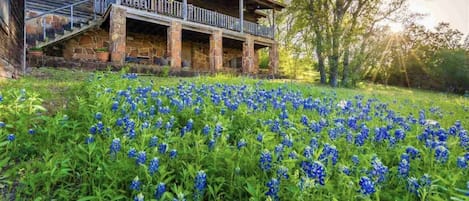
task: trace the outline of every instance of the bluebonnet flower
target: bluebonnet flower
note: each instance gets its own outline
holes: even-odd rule
[[[386,177],[386,175],[388,172],[388,167],[383,164],[378,158],[374,158],[372,161],[372,170],[370,171],[370,175],[371,177],[376,179],[377,181],[377,183],[381,183],[385,181]]]
[[[321,185],[325,185],[326,170],[325,169],[324,165],[321,163],[316,161],[313,163],[306,161],[302,161],[301,164],[302,169],[308,178],[312,179],[316,179],[314,180]]]
[[[117,111],[119,106],[119,102],[118,101],[114,101],[111,107],[112,112],[113,111]]]
[[[279,184],[280,186],[280,182],[277,179],[273,178],[266,184],[269,190],[265,193],[265,195],[271,197],[272,200],[278,201],[279,199],[278,193],[280,189]]]
[[[406,178],[404,177],[408,177],[410,169],[410,165],[408,160],[404,159],[402,159],[398,166],[398,171],[400,176]]]
[[[407,188],[409,191],[410,192],[415,194],[418,195],[418,191],[420,187],[420,185],[418,181],[415,177],[412,177],[408,178]]]
[[[6,124],[4,122],[0,121],[0,128],[2,128],[6,126]]]
[[[404,131],[400,129],[397,129],[395,132],[395,138],[399,141],[401,141],[405,139],[406,135]]]
[[[301,122],[304,126],[308,126],[309,122],[308,117],[304,115],[303,114],[301,118]]]
[[[141,182],[138,177],[137,175],[132,181],[130,187],[131,190],[139,191],[141,187]]]
[[[319,143],[317,138],[313,137],[310,141],[309,145],[311,148],[312,150],[313,148],[313,152],[319,148]]]
[[[16,137],[15,134],[10,134],[7,136],[7,140],[10,142],[13,142],[14,141]]]
[[[303,152],[303,156],[309,159],[311,159],[313,155],[313,151],[310,146],[306,146]]]
[[[159,200],[160,199],[161,199],[163,195],[166,191],[166,184],[161,182],[161,183],[158,184],[155,191],[155,199]]]
[[[288,155],[289,158],[292,159],[297,159],[298,157],[296,152],[295,151],[291,151]]]
[[[352,172],[351,171],[348,167],[344,166],[342,168],[342,172],[348,176],[350,176]]]
[[[145,164],[146,160],[146,152],[144,151],[140,151],[137,156],[136,160],[136,164],[138,165],[142,165]]]
[[[155,125],[155,129],[156,127],[157,129],[162,128],[163,124],[163,121],[161,117],[159,117],[156,121]]]
[[[256,138],[256,139],[258,142],[262,142],[263,140],[263,134],[261,133],[259,133]]]
[[[290,149],[293,145],[293,140],[291,136],[284,136],[283,141],[282,139],[282,144],[287,147],[290,147]]]
[[[279,180],[283,178],[285,179],[289,179],[288,170],[288,168],[283,166],[280,166],[277,170],[277,176],[279,179]]]
[[[239,150],[244,147],[248,145],[247,144],[245,140],[244,139],[240,139],[242,140],[238,141],[237,147]]]
[[[153,147],[157,146],[158,142],[159,138],[158,140],[158,137],[154,136],[152,136],[149,143],[149,147]]]
[[[114,155],[118,153],[116,152],[119,152],[121,148],[120,140],[119,138],[115,138],[112,142],[110,146],[110,151],[111,155]]]
[[[95,140],[93,136],[88,136],[85,140],[85,144],[92,144]]]
[[[425,174],[420,178],[420,182],[422,186],[427,187],[431,186],[432,182],[430,175],[426,174]]]
[[[447,159],[448,161],[449,154],[449,150],[445,147],[440,145],[436,147],[435,152],[435,157],[438,162],[442,163],[446,163]]]
[[[320,160],[327,164],[328,163],[328,159],[330,156],[332,160],[332,164],[335,165],[338,161],[338,156],[339,158],[338,151],[334,145],[331,145],[326,143],[324,146],[323,150],[319,157],[319,161]]]
[[[95,135],[97,132],[97,127],[94,125],[90,127],[89,132],[90,134]]]
[[[102,113],[101,112],[97,112],[95,115],[95,119],[97,120],[101,120],[102,118]]]
[[[189,132],[193,129],[193,120],[191,119],[189,119],[185,127],[186,127],[186,131]]]
[[[207,135],[210,133],[210,126],[209,125],[205,125],[202,131],[202,134]]]
[[[414,159],[420,156],[420,154],[419,150],[415,148],[412,146],[408,146],[406,149],[406,153],[409,154],[412,159]]]
[[[260,168],[264,171],[269,171],[271,169],[272,157],[271,153],[267,150],[265,150],[261,153],[259,161]]]
[[[365,195],[369,195],[373,194],[376,190],[375,189],[374,182],[369,178],[365,176],[364,176],[360,178],[359,184],[361,189],[361,193]]]
[[[140,193],[134,197],[134,201],[144,201],[144,197],[142,193]]]
[[[352,162],[353,162],[355,166],[359,165],[360,161],[358,156],[357,155],[353,155],[352,158]]]
[[[176,149],[172,149],[170,152],[170,158],[173,159],[177,157],[177,150]]]
[[[217,123],[214,130],[214,137],[217,138],[220,136],[221,136],[223,129],[223,128],[221,124],[222,123]]]
[[[203,171],[198,171],[195,180],[195,184],[194,189],[195,191],[194,196],[194,200],[198,200],[202,198],[203,198],[204,193],[205,189],[207,186],[207,182],[206,173]]]
[[[151,175],[152,175],[156,172],[158,171],[159,167],[159,159],[155,157],[150,161],[149,167],[148,165],[148,170],[150,174]]]
[[[211,151],[215,146],[216,141],[214,139],[210,139],[208,143],[208,147]]]
[[[137,154],[137,150],[135,148],[131,148],[128,152],[128,154],[127,154],[129,158],[135,158]]]
[[[465,157],[460,156],[458,157],[457,158],[457,166],[462,169],[466,169],[468,166],[467,162],[465,158]]]
[[[162,143],[160,144],[158,149],[159,153],[164,154],[167,152],[168,145],[166,143]]]
[[[279,155],[283,152],[284,148],[283,144],[280,144],[276,145],[274,150],[276,155]]]
[[[0,93],[0,103],[3,102],[3,97]]]
[[[33,135],[37,132],[33,129],[29,129],[28,132],[30,135]]]

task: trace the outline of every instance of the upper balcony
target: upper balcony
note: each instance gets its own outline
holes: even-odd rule
[[[95,0],[95,12],[99,14],[104,14],[110,5],[114,4],[152,13],[182,20],[211,26],[242,33],[246,33],[266,38],[273,39],[275,25],[272,23],[269,27],[256,22],[263,18],[268,18],[270,22],[274,21],[273,17],[260,10],[271,9],[273,14],[276,10],[284,9],[284,5],[271,0],[184,0],[180,1],[172,0]]]

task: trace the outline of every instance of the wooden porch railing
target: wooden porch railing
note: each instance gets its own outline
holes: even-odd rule
[[[208,25],[226,29],[241,32],[240,24],[240,19],[238,18],[195,6],[191,4],[187,4],[186,14],[184,6],[182,2],[173,0],[95,0],[95,12],[103,15],[111,4],[116,4],[150,12],[172,17],[178,18],[189,21]],[[273,29],[274,28],[247,21],[243,21],[243,31],[247,33],[259,36],[271,38],[274,38]]]

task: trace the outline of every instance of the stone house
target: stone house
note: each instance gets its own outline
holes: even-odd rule
[[[273,0],[27,0],[26,21],[27,42],[29,47],[43,47],[44,55],[39,59],[43,61],[52,58],[61,58],[61,60],[77,60],[89,66],[97,60],[97,49],[107,48],[110,54],[109,59],[104,65],[111,65],[121,66],[131,63],[153,66],[170,66],[171,71],[186,71],[209,72],[233,71],[248,74],[255,74],[259,72],[259,60],[258,51],[267,47],[269,54],[269,73],[276,73],[278,68],[278,55],[277,44],[274,38],[275,25],[274,21],[275,11],[281,11],[285,6]]]
[[[24,0],[0,0],[0,78],[13,78],[18,76],[22,71],[23,61],[24,33],[23,29],[24,23]]]

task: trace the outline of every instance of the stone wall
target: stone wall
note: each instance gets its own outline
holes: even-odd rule
[[[7,19],[4,19],[9,22],[0,23],[0,78],[17,78],[22,71],[23,57],[24,56],[23,52],[24,42],[23,44],[24,30],[23,26],[24,24],[24,0],[14,0],[10,2],[10,8]]]

